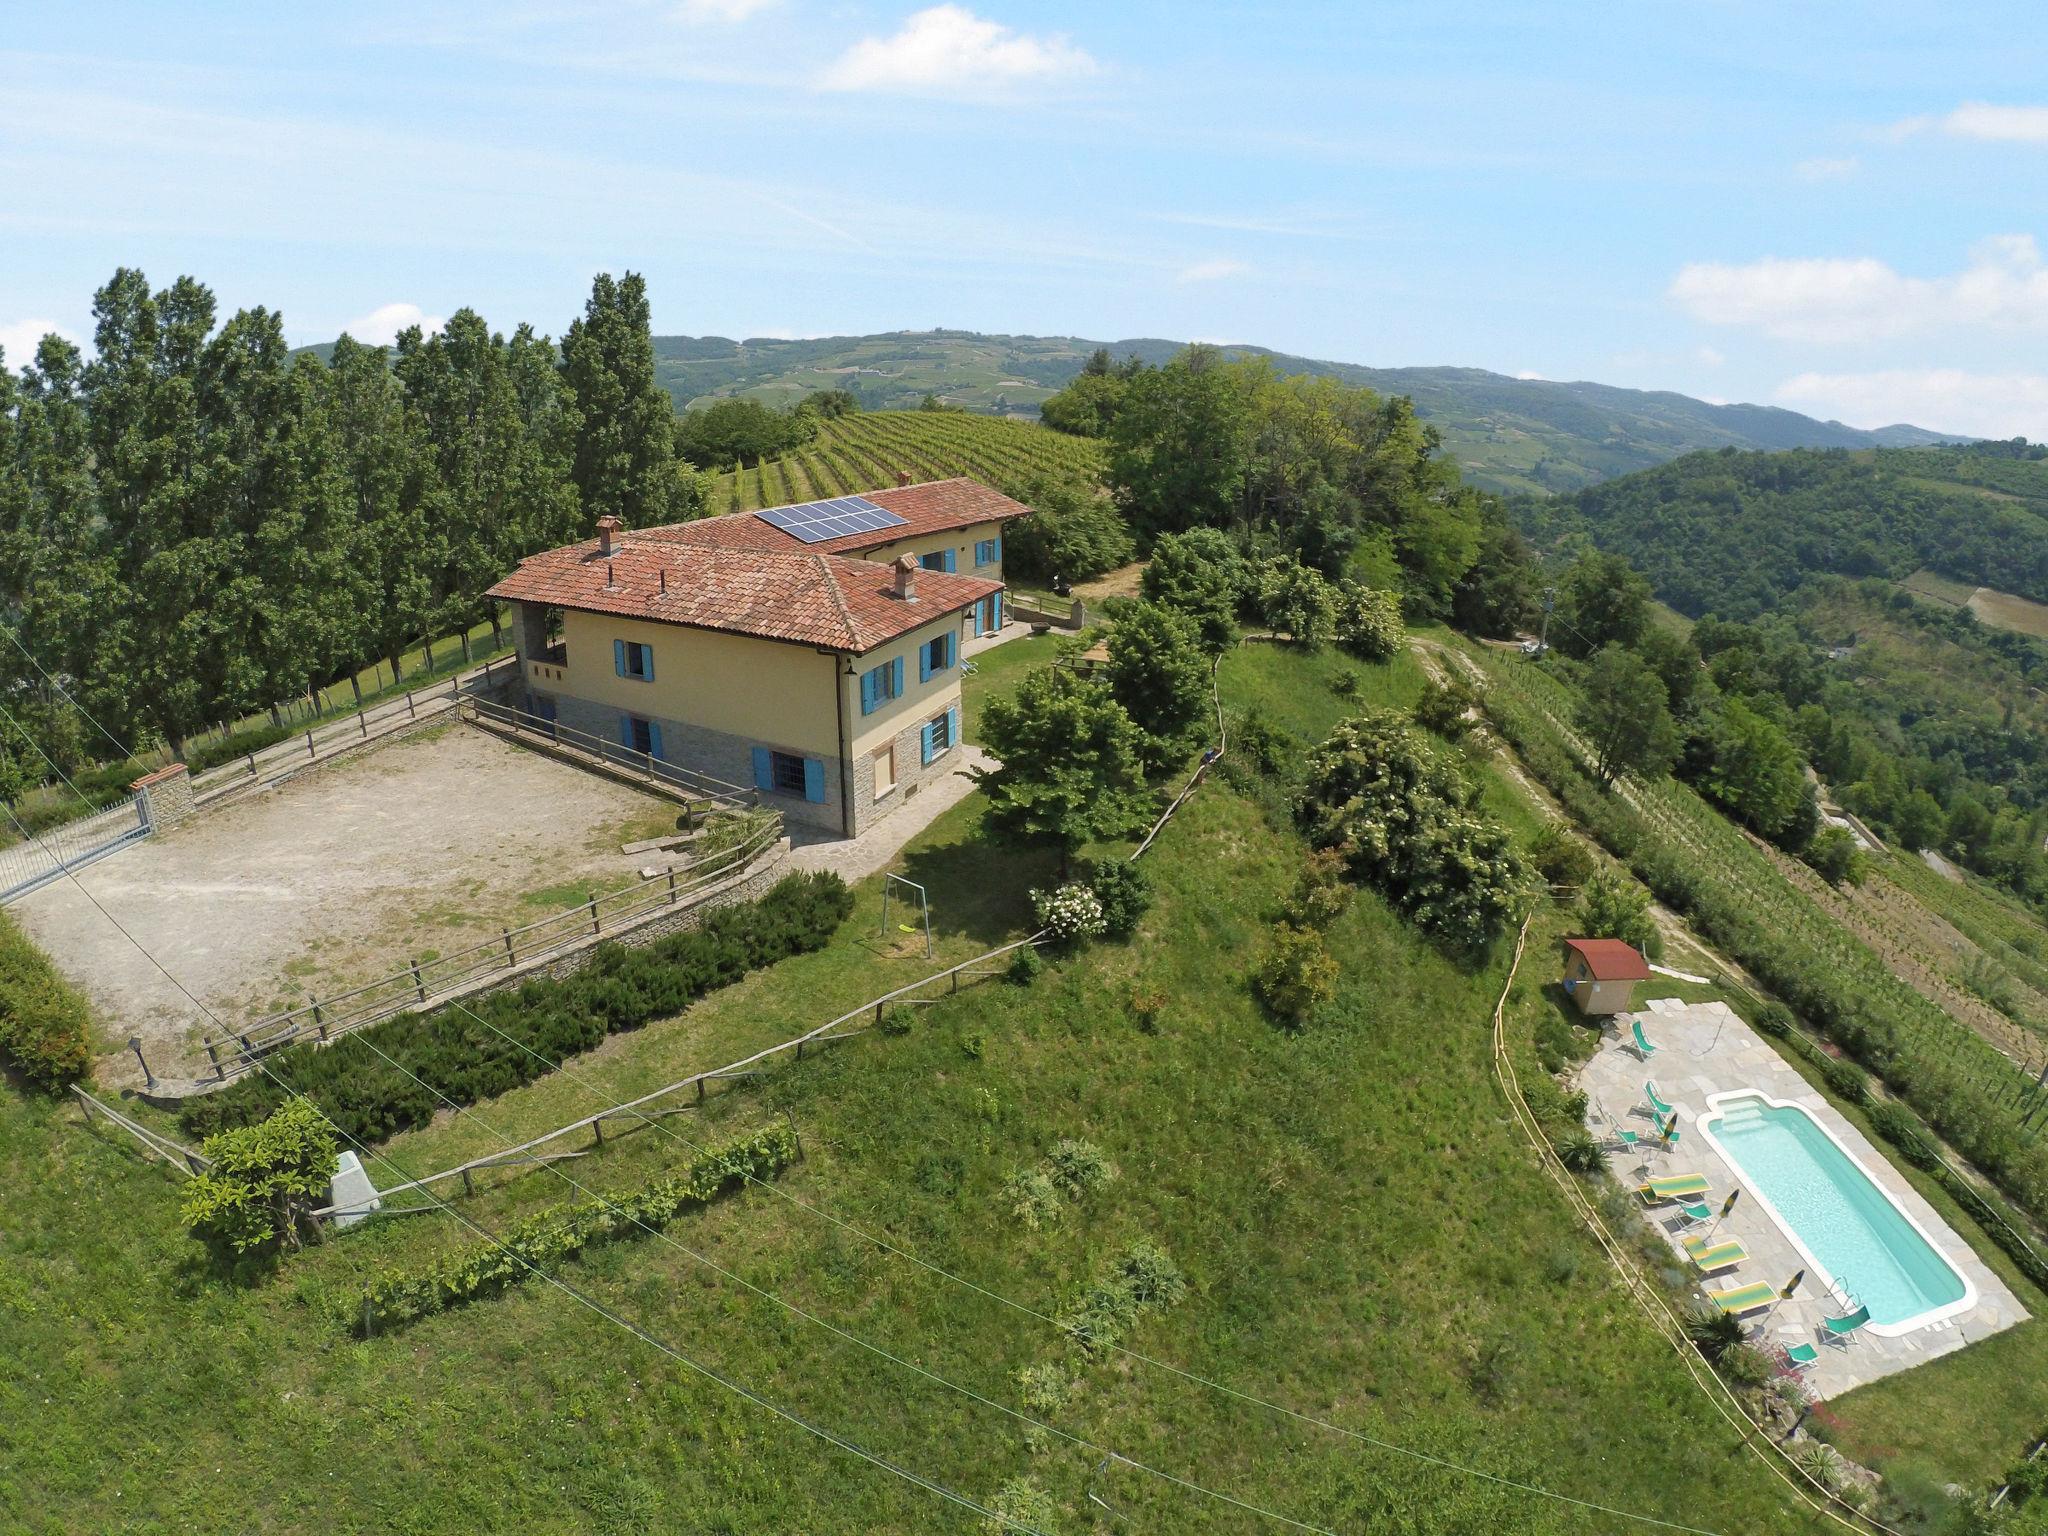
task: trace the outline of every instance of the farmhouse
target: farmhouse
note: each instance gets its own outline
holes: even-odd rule
[[[1599,1016],[1627,1011],[1631,1007],[1634,984],[1649,978],[1650,973],[1643,955],[1622,940],[1607,938],[1568,938],[1564,940],[1565,968],[1561,983],[1584,1015]]]
[[[970,479],[953,479],[630,532],[603,518],[597,538],[528,557],[489,594],[513,605],[524,709],[540,720],[738,785],[751,785],[795,820],[853,837],[895,808],[925,779],[951,770],[961,735],[961,643],[1003,627],[1002,528],[1029,509]]]

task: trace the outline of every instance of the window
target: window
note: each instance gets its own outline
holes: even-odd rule
[[[920,681],[927,681],[936,673],[944,671],[953,665],[957,641],[956,635],[950,631],[933,639],[920,647]]]
[[[877,801],[885,797],[896,787],[895,751],[893,743],[876,752],[873,757],[873,796]]]
[[[619,677],[652,682],[655,674],[651,646],[643,643],[614,639],[615,671]]]
[[[900,696],[903,690],[903,660],[899,657],[883,663],[861,675],[861,711],[863,715],[872,713],[883,704]]]
[[[920,730],[921,763],[927,765],[950,749],[958,735],[958,708],[953,708],[946,711],[926,723]]]
[[[803,797],[809,803],[823,803],[825,780],[823,761],[762,747],[751,749],[755,787],[763,792]]]
[[[974,562],[977,567],[997,563],[1001,560],[1001,542],[1000,537],[977,541],[974,547]]]
[[[660,724],[635,715],[621,714],[620,719],[620,743],[634,753],[646,755],[659,759],[664,757]]]
[[[952,572],[956,571],[956,555],[952,547],[922,555],[919,562],[924,569],[937,571]]]

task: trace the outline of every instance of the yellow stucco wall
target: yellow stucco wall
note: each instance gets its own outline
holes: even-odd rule
[[[844,716],[855,753],[876,748],[912,724],[960,702],[959,613],[947,609],[922,627],[875,650],[848,663],[809,647],[573,610],[563,614],[563,638],[567,654],[560,677],[535,680],[543,691],[590,701],[624,712],[679,721],[783,748],[837,759],[839,718],[832,692],[835,676],[844,696]],[[904,694],[865,716],[860,713],[860,675],[899,655],[904,662]],[[613,640],[647,643],[653,651],[654,679],[648,682],[616,675]],[[956,635],[955,664],[924,683],[918,680],[918,648],[943,632]]]
[[[965,528],[904,539],[863,553],[860,558],[889,563],[906,552],[917,558],[950,547],[956,551],[956,574],[979,576],[999,581],[1003,579],[1001,561],[978,567],[972,562],[976,542],[1002,537],[1003,524],[991,520]]]

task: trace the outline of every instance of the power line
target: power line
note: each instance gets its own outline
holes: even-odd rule
[[[1134,1361],[1168,1373],[1183,1380],[1249,1405],[1261,1408],[1299,1423],[1306,1424],[1391,1454],[1402,1456],[1439,1469],[1474,1478],[1498,1486],[1621,1519],[1652,1527],[1684,1533],[1684,1536],[1717,1536],[1713,1532],[1654,1516],[1602,1504],[1545,1488],[1539,1485],[1492,1473],[1374,1436],[1364,1431],[1350,1428],[1228,1386],[1209,1378],[1120,1344],[1113,1343],[1108,1347],[1116,1353]],[[749,1172],[742,1171],[742,1176],[751,1183],[773,1194],[826,1221],[838,1229],[858,1237],[895,1257],[900,1258],[950,1283],[959,1285],[989,1300],[1033,1318],[1066,1337],[1071,1337],[1071,1331],[1056,1319],[1029,1306],[979,1284],[962,1276],[957,1275],[909,1250],[903,1249],[885,1239],[839,1217],[824,1208],[811,1204],[772,1181],[764,1180]],[[504,1034],[456,999],[455,1004],[471,1017],[497,1033]],[[42,749],[38,745],[37,750],[73,791],[78,794],[76,788]],[[172,978],[174,984],[219,1026],[219,1020],[202,1004]],[[667,1126],[660,1126],[668,1135],[700,1150],[704,1150],[700,1144],[692,1142]],[[591,1087],[569,1072],[563,1063],[558,1061],[552,1065],[552,1070],[562,1071],[581,1086]],[[81,706],[53,680],[69,702],[84,712]],[[1259,1511],[1277,1519],[1286,1520],[1291,1524],[1298,1524],[1287,1517],[1266,1511]],[[522,1049],[527,1049],[546,1065],[546,1058],[530,1051],[523,1043],[514,1041]],[[276,1079],[258,1058],[257,1066]],[[651,1124],[658,1124],[643,1114],[639,1117]],[[1228,1495],[1213,1492],[1212,1496],[1228,1499]],[[1157,1471],[1156,1475],[1171,1478],[1171,1474]],[[382,1057],[383,1055],[373,1044],[370,1048]],[[4,705],[0,705],[0,714],[6,714]],[[144,955],[156,964],[154,957],[149,957],[145,949]],[[1051,1432],[1065,1436],[1063,1432],[1055,1429]],[[1016,1416],[1014,1410],[1001,1409]],[[955,1387],[955,1390],[966,1391],[967,1389]],[[77,883],[75,873],[71,878]],[[407,1069],[398,1067],[402,1073]],[[1156,1469],[1143,1468],[1149,1472]],[[1204,1489],[1205,1494],[1213,1491]],[[84,798],[80,793],[79,797],[83,802]],[[94,906],[100,906],[95,899]],[[567,1174],[560,1175],[567,1180]],[[1064,1436],[1070,1440],[1076,1437]],[[80,890],[85,889],[80,882]],[[135,942],[129,935],[131,944]],[[490,1131],[495,1136],[500,1133]],[[158,964],[158,970],[164,969]],[[429,1092],[438,1092],[430,1088]],[[1089,1447],[1096,1450],[1101,1447]],[[407,1071],[406,1076],[413,1076]],[[103,914],[106,909],[100,908]],[[1187,1484],[1191,1487],[1199,1485]]]
[[[1047,1536],[1042,1532],[918,1472],[871,1451],[842,1434],[800,1416],[688,1356],[519,1253],[497,1235],[447,1202],[435,1201],[428,1199],[535,1275],[696,1374],[847,1453],[982,1516],[1030,1536]],[[58,861],[64,873],[102,916],[168,981],[219,1028],[222,1022],[105,908],[72,869]],[[363,1155],[403,1174],[389,1158],[344,1131],[313,1100],[307,1100],[335,1134]],[[15,828],[55,860],[43,838],[29,831],[10,807],[6,811]],[[288,1094],[298,1096],[290,1084],[259,1058],[254,1065]],[[2,704],[0,714],[21,729]],[[59,768],[59,775],[77,795],[77,789]],[[38,753],[56,767],[37,744]]]

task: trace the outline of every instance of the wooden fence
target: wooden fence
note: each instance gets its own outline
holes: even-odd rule
[[[752,806],[759,804],[760,790],[679,766],[654,755],[477,696],[461,700],[462,716],[473,723],[498,730],[526,744],[627,773],[642,784],[690,804]]]
[[[380,1200],[415,1191],[428,1192],[437,1184],[459,1179],[466,1194],[475,1193],[474,1175],[500,1166],[530,1166],[584,1156],[605,1143],[605,1123],[622,1119],[648,1124],[661,1117],[686,1112],[704,1103],[710,1084],[758,1077],[767,1063],[784,1056],[801,1062],[806,1049],[857,1036],[877,1026],[890,1005],[921,1006],[937,1002],[941,997],[917,995],[944,983],[944,997],[957,992],[962,980],[1000,974],[1004,968],[990,965],[1008,953],[1046,941],[1041,933],[1002,946],[879,996],[805,1033],[718,1068],[693,1074],[629,1101],[593,1113],[526,1142],[377,1192]],[[589,1146],[543,1150],[579,1133],[591,1136]],[[387,1215],[438,1208],[436,1204],[383,1210]],[[318,1218],[331,1218],[340,1207],[329,1205],[313,1213]],[[689,1095],[689,1102],[649,1108],[680,1095]]]
[[[667,909],[694,902],[716,886],[746,870],[782,838],[781,818],[771,812],[760,812],[757,823],[735,844],[518,928],[503,927],[499,937],[429,961],[411,962],[405,969],[352,990],[261,1019],[226,1038],[209,1036],[204,1045],[217,1081],[248,1071],[264,1054],[309,1039],[324,1042],[459,991],[478,980],[549,957],[567,954],[607,933],[618,934]]]

